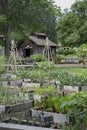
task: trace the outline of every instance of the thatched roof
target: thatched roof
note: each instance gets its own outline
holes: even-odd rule
[[[46,39],[39,38],[35,36],[31,35],[30,37],[29,35],[29,39],[39,46],[45,46],[46,44]],[[48,39],[48,42],[49,46],[57,46],[55,43]]]

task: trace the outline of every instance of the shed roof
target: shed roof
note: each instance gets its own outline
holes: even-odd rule
[[[46,44],[46,39],[41,39],[35,36],[31,36],[33,35],[29,36],[29,39],[39,46],[45,46]],[[57,46],[55,43],[48,39],[48,42],[49,46]]]
[[[41,33],[35,32],[30,35],[37,35],[46,36],[46,34],[45,33]]]

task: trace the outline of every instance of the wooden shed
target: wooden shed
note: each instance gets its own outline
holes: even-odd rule
[[[30,55],[37,54],[43,54],[43,51],[46,45],[46,38],[47,38],[46,34],[42,33],[34,33],[30,35],[28,40],[27,41],[23,41],[23,39],[17,46],[18,51],[20,56],[25,57],[30,57]],[[57,45],[55,43],[48,39],[48,44],[50,47],[52,55],[55,56],[56,55],[56,51]]]

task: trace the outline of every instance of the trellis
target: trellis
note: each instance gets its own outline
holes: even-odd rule
[[[46,57],[49,64],[47,65],[50,65],[50,60],[54,61],[53,60],[52,54],[51,49],[51,48],[49,44],[49,40],[47,36],[46,39],[46,41],[45,46],[43,52],[43,56],[45,56]]]
[[[17,73],[18,72],[18,68],[19,68],[17,64],[17,60],[19,60],[19,64],[21,65],[22,70],[24,70],[23,66],[22,65],[21,58],[19,56],[17,49],[16,44],[14,40],[12,40],[11,43],[11,49],[9,58],[7,67],[7,71],[9,71],[9,67],[12,71],[12,72],[16,72]]]

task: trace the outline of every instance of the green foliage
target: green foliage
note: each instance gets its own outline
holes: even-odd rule
[[[80,114],[80,112],[87,110],[86,109],[86,104],[87,92],[82,91],[82,92],[71,94],[73,95],[68,95],[64,97],[58,96],[52,96],[53,92],[55,92],[54,90],[52,93],[50,92],[56,88],[51,87],[50,89],[50,85],[48,88],[44,88],[36,89],[36,94],[41,95],[49,93],[48,94],[48,98],[45,99],[47,100],[43,99],[42,100],[41,104],[43,107],[43,103],[46,107],[45,108],[47,111],[48,109],[53,107],[53,103],[54,104],[56,111],[57,112],[67,114],[71,115],[69,114],[73,113],[73,111],[71,111],[76,109]],[[78,114],[78,113],[74,113],[74,114]],[[51,97],[50,95],[51,93]],[[52,110],[51,108],[50,110]]]
[[[0,73],[3,73],[5,71],[5,67],[3,65],[7,64],[6,63],[6,58],[4,56],[0,56],[0,63],[1,61],[0,68]]]
[[[50,85],[47,87],[44,86],[40,88],[36,88],[34,89],[35,93],[35,94],[40,95],[44,95],[45,94],[49,95],[50,94],[54,94],[56,91],[56,89],[54,85]]]
[[[17,94],[15,93],[9,90],[11,89],[5,86],[3,86],[2,81],[0,78],[0,104],[3,105],[11,105],[17,103],[19,103],[25,100],[25,97],[24,97],[22,92],[21,95],[19,91],[19,94]]]
[[[6,19],[5,15],[0,15],[0,23],[6,23]]]
[[[63,101],[61,107],[63,105],[64,110],[68,109],[67,110],[68,116],[72,117],[73,121],[72,119],[72,123],[71,121],[69,127],[68,125],[68,130],[75,129],[75,130],[79,130],[86,129],[87,127],[87,123],[86,125],[87,121],[87,100],[86,102],[87,94],[86,96],[87,92],[83,92],[85,91],[78,93],[77,93],[67,97],[65,97],[64,102]],[[67,125],[65,128],[67,129]]]
[[[41,0],[40,1],[38,0],[37,1],[31,0],[33,1],[27,0],[22,1],[24,0],[17,1],[13,0],[12,0],[9,5],[9,11],[11,11],[11,20],[10,18],[8,19],[10,28],[10,31],[14,30],[15,32],[19,32],[19,34],[23,34],[25,36],[29,36],[29,34],[36,31],[37,32],[43,32],[47,34],[48,36],[53,37],[54,41],[56,38],[56,25],[57,21],[55,16],[59,14],[55,12],[59,12],[59,9],[55,6],[54,6],[52,1],[44,0],[45,1]],[[48,23],[49,25],[51,27],[48,27]]]
[[[87,51],[87,43],[83,44],[80,46],[80,50],[81,49],[85,51]]]
[[[54,60],[54,63],[57,64],[61,63],[62,57],[61,55],[57,55]]]
[[[21,40],[23,37],[21,33],[17,32],[13,31],[15,32],[11,32],[9,35],[9,39],[12,39],[10,40],[14,39],[16,41]]]
[[[27,0],[16,0],[18,1],[12,0],[0,0],[0,34],[4,34],[6,36],[6,40],[4,41],[5,49],[5,55],[8,59],[9,55],[9,49],[10,51],[9,43],[9,39],[13,39],[17,40],[17,41],[21,39],[22,36],[22,39],[29,39],[29,35],[33,32],[41,32],[46,33],[49,38],[56,42],[57,40],[57,35],[56,31],[57,19],[61,13],[59,8],[53,4],[53,0],[47,1],[49,0],[36,0],[38,1],[32,0],[33,1]]]
[[[44,61],[46,62],[41,62],[38,64],[37,65],[39,69],[47,71],[45,70],[49,70],[48,71],[53,68],[54,68],[54,63],[51,61]]]
[[[78,52],[77,56],[78,54],[78,57],[82,58],[84,60],[86,58],[87,54],[87,42],[86,44],[82,44],[79,48],[77,54]]]
[[[87,1],[85,0],[81,1],[76,1],[72,6],[70,11],[68,11],[65,13],[64,14],[59,20],[58,23],[58,35],[59,43],[61,43],[63,45],[67,45],[71,47],[76,46],[78,46],[82,44],[87,42],[87,35],[86,37],[87,31]]]
[[[55,79],[59,80],[61,84],[64,84],[62,85],[66,84],[67,85],[78,86],[78,82],[79,83],[83,86],[85,86],[87,82],[87,77],[84,75],[83,75],[69,74],[68,72],[56,69],[55,69],[51,70],[51,72],[49,74],[49,78],[50,80]]]
[[[68,73],[70,72],[64,69],[63,70],[58,68],[57,70],[57,68],[53,68],[53,67],[50,69],[45,66],[42,67],[41,65],[41,68],[37,68],[33,70],[31,69],[30,69],[25,72],[23,72],[17,75],[22,78],[29,78],[34,82],[39,82],[41,79],[44,83],[46,80],[55,80],[53,79],[60,81],[61,84],[66,85],[78,86],[78,83],[82,85],[82,86],[86,86],[87,82],[87,77],[85,73],[85,69],[83,72],[83,74],[77,74],[79,73],[74,74],[76,73],[73,74],[74,71],[72,69],[72,72]],[[81,71],[80,68],[79,71]]]
[[[64,97],[62,97],[60,108],[61,111],[66,112],[71,111],[69,110],[75,107],[77,107],[78,110],[79,108],[81,112],[83,109],[83,112],[86,108],[85,104],[86,106],[86,99],[87,95],[86,94],[87,92],[83,92],[85,91],[77,93],[70,95],[68,95]]]
[[[46,60],[46,58],[41,54],[34,54],[36,55],[31,55],[30,58],[36,60],[36,62],[38,62]]]
[[[40,70],[36,69],[37,70],[32,69],[34,70],[30,69],[25,72],[19,73],[18,76],[22,78],[30,78],[33,82],[37,82],[41,80],[45,80],[46,74],[44,70]]]
[[[63,45],[70,46],[71,47],[76,46],[78,41],[79,41],[79,37],[78,30],[77,28],[79,24],[79,20],[77,16],[78,15],[72,12],[69,12],[61,18],[58,23],[58,34],[59,42]]]
[[[58,54],[63,55],[75,54],[75,50],[71,48],[67,49],[58,49]]]

